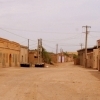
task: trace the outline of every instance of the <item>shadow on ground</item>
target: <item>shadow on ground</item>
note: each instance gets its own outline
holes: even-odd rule
[[[91,71],[87,71],[91,73],[91,75],[92,75],[99,79],[100,81],[100,72],[97,70],[89,70]]]

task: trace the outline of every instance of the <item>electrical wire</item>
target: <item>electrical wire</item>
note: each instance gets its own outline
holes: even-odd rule
[[[7,30],[0,28],[2,30],[12,34],[18,36],[19,37],[23,37],[21,38],[27,39],[27,38],[16,34]]]
[[[24,43],[28,41],[26,39],[25,41],[20,42],[20,43]]]
[[[29,39],[27,38],[22,36],[9,31],[2,28],[0,28],[2,30],[9,33],[17,36],[25,39]],[[31,39],[30,39],[28,40],[35,41]]]
[[[73,33],[67,32],[69,33],[63,32],[53,32],[41,31],[36,31],[28,30],[16,29],[8,28],[4,28],[7,29],[20,31],[32,32],[43,33],[58,33],[63,34],[61,33],[68,34],[76,34],[78,33]]]
[[[43,46],[46,46],[50,48],[54,49],[56,49],[52,47],[44,43],[43,42]]]
[[[34,44],[29,45],[29,46],[38,45],[36,43]]]
[[[31,47],[28,48],[33,49],[33,48],[37,49],[37,45],[35,45]]]
[[[89,31],[91,32],[100,33],[100,31]]]
[[[89,36],[93,38],[98,38],[100,36],[95,36],[90,34]]]
[[[78,38],[79,33],[78,35],[77,33],[77,35],[67,38],[54,40],[53,41],[47,40],[42,39],[44,40],[42,41],[51,42],[57,42],[58,40],[61,41],[59,40],[64,41],[64,40],[68,41],[69,40]]]

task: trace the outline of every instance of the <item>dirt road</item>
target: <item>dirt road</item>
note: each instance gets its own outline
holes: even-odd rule
[[[100,72],[94,70],[82,68],[78,66],[74,66],[72,63],[67,63],[69,64],[60,64],[59,67],[52,68],[54,67],[48,68],[1,68],[0,71],[0,100],[100,100]]]

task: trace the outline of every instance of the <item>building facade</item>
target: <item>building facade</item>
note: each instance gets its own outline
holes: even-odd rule
[[[10,41],[6,39],[0,38],[0,67],[6,67],[19,66],[20,60],[20,44],[16,43],[17,42]]]
[[[89,68],[98,69],[99,71],[100,67],[100,52],[99,48],[94,47],[92,48],[88,48],[87,51],[87,68]],[[81,49],[83,50],[78,50],[78,54],[80,62],[80,65],[85,66],[85,49]]]
[[[74,60],[74,55],[76,55],[77,57],[78,53],[76,52],[67,52],[67,59],[66,57],[68,63],[69,62],[73,62]]]
[[[67,58],[65,54],[63,53],[58,53],[57,58],[57,62],[59,63],[63,63],[67,61]]]
[[[85,66],[85,49],[82,49],[77,51],[78,52],[79,62],[80,60],[79,64],[83,66]],[[88,48],[87,51],[87,55],[92,52],[93,52],[93,48]]]
[[[36,50],[29,50],[29,63],[32,65],[36,64],[37,62],[38,64],[38,51]]]
[[[28,47],[26,46],[22,46],[21,44],[20,51],[20,63],[22,64],[25,63],[23,64],[28,63]]]
[[[51,60],[53,63],[57,63],[57,54],[51,53],[49,53],[49,55],[51,59]]]
[[[100,47],[98,50],[98,69],[100,72]]]

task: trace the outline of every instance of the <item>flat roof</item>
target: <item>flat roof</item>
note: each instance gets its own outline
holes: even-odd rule
[[[97,48],[97,46],[92,47],[86,49],[88,50],[92,50]],[[82,51],[86,50],[85,49],[84,47],[83,49],[77,50],[77,52]],[[99,49],[100,47],[100,46],[98,47]]]

